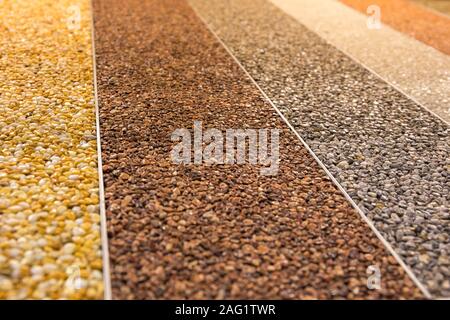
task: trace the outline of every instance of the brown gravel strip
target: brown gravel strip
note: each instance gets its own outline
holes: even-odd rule
[[[119,1],[94,0],[94,8],[101,130],[112,278],[113,297],[122,299],[187,298],[418,298],[423,296],[407,275],[350,205],[237,65],[199,20],[184,0]],[[169,157],[173,144],[169,137],[176,128],[192,128],[194,120],[203,121],[203,128],[280,128],[280,166],[278,176],[261,176],[257,165],[174,165]],[[372,264],[381,269],[382,290],[368,290],[366,270]]]
[[[340,0],[340,1],[365,14],[369,6],[376,5],[380,7],[381,11],[381,21],[400,31],[441,51],[446,54],[450,54],[450,18],[435,12],[413,2],[406,0]]]
[[[399,92],[267,1],[263,0],[190,0],[192,4],[227,45],[265,92],[281,111],[352,198],[414,272],[431,293],[438,297],[450,297],[450,213],[449,209],[450,197],[449,163],[450,157],[450,127]]]

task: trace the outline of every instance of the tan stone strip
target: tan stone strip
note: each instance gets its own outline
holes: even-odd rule
[[[272,2],[334,46],[343,51],[388,82],[393,85],[426,108],[440,117],[448,123],[450,119],[450,62],[450,57],[385,25],[380,29],[370,29],[366,26],[368,20],[366,16],[334,0],[272,0]]]
[[[450,1],[446,0],[412,0],[419,4],[424,6],[431,10],[432,10],[437,13],[446,15],[446,16],[450,17]]]
[[[361,12],[366,13],[369,6],[378,6],[381,11],[381,16],[382,22],[387,24],[396,29],[426,44],[431,46],[444,53],[450,54],[450,18],[426,8],[411,1],[403,0],[339,0],[347,5]]]

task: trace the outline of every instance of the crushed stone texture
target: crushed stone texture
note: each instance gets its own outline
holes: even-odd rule
[[[412,0],[419,4],[427,7],[428,8],[435,10],[446,15],[450,17],[450,1],[448,0]]]
[[[428,9],[409,0],[339,0],[347,5],[361,12],[366,13],[369,6],[377,5],[380,9],[381,15],[381,21],[406,34],[446,54],[450,55],[450,18],[446,16]]]
[[[450,296],[449,251],[450,218],[448,205],[450,192],[449,177],[450,142],[448,126],[323,40],[267,1],[259,0],[214,1],[193,0],[189,1],[231,49],[251,75],[279,108],[350,195],[429,290],[436,296]]]
[[[34,0],[5,0],[0,3],[0,299],[99,299],[103,298],[102,260],[100,228],[96,127],[95,116],[91,38],[91,14],[88,0]]]
[[[368,17],[337,1],[329,0],[272,0],[272,2],[305,26],[333,45],[378,74],[384,79],[398,88],[449,123],[450,119],[450,56],[449,56],[386,25],[382,25],[381,29],[369,29],[367,25]]]
[[[177,0],[157,1],[108,1],[94,0],[94,5],[100,112],[113,297],[125,299],[160,298],[413,298],[423,297],[418,289],[312,158],[239,67],[201,22],[186,2]],[[176,128],[192,128],[194,120],[203,121],[203,128],[280,128],[280,167],[278,176],[261,176],[257,165],[177,165],[172,162],[170,153],[174,143],[169,138]],[[372,265],[380,267],[382,290],[368,290],[366,268]]]

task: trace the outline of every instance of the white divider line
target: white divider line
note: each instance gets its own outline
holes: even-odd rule
[[[100,136],[100,121],[98,101],[97,79],[96,64],[95,38],[94,21],[94,16],[92,0],[90,0],[91,20],[92,59],[93,65],[93,72],[94,94],[95,103],[96,123],[97,148],[98,160],[99,191],[99,205],[101,222],[100,220],[101,237],[103,272],[104,294],[104,300],[112,300],[112,295],[110,273],[109,250],[108,244],[107,225],[105,208],[104,187],[102,164],[101,139]]]
[[[423,109],[446,124],[450,126],[450,123],[437,113],[429,108],[423,103],[418,100],[419,98],[414,97],[410,94],[404,91],[401,86],[392,82],[385,77],[381,75],[363,62],[362,60],[356,57],[345,50],[332,43],[327,39],[323,38],[314,28],[310,28],[299,19],[282,8],[276,3],[274,1],[268,0],[274,6],[285,14],[292,18],[298,23],[322,39],[326,43],[342,53],[377,77],[398,91],[410,100],[415,103]],[[407,34],[401,32],[395,29],[388,25],[381,22],[382,24],[382,28],[391,30],[393,32],[409,38],[413,41],[418,43],[421,45],[428,46],[430,50],[438,52],[440,54],[444,54],[435,48],[428,45],[414,38]],[[341,5],[347,7],[356,14],[363,17],[367,16],[363,13],[359,12],[356,8],[350,7],[343,3],[339,2],[339,0],[328,0],[331,1],[337,2]],[[450,107],[449,110],[450,113]]]
[[[274,108],[278,114],[293,132],[316,161],[355,209],[361,217],[368,225],[386,248],[388,252],[392,254],[399,264],[405,271],[418,288],[420,289],[426,298],[431,299],[431,295],[424,285],[419,281],[413,272],[396,252],[388,242],[381,234],[363,212],[329,171],[319,158],[317,156],[281,112],[275,105],[245,68],[227,46],[197,11],[195,7],[191,5],[194,11],[201,21],[239,66],[258,89],[262,95],[270,104]]]

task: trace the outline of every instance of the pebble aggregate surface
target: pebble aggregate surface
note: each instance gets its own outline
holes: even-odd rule
[[[444,15],[433,11],[423,6],[417,4],[409,0],[338,0],[361,12],[366,13],[369,6],[378,6],[381,14],[381,21],[406,34],[433,47],[442,52],[450,55],[450,17]]]
[[[423,298],[422,294],[393,257],[320,168],[318,164],[262,96],[250,80],[195,14],[186,1],[93,0],[100,117],[113,299],[250,298]],[[177,128],[192,129],[194,120],[203,121],[203,128],[278,128],[280,132],[280,160],[278,176],[261,176],[258,165],[238,165],[174,164],[170,157],[172,147],[171,134]],[[366,269],[371,265],[379,267],[382,277],[381,290],[368,290]]]
[[[92,69],[91,34],[91,18],[88,0],[48,0],[5,0],[0,2],[0,212],[0,299],[101,299],[103,294],[98,187],[95,116]]]
[[[252,76],[284,114],[353,199],[425,285],[435,296],[447,298],[450,294],[449,243],[450,225],[449,206],[449,138],[448,125],[423,109],[268,2],[262,0],[216,1],[190,0],[191,4],[232,51]]]
[[[450,124],[450,56],[443,53],[429,46],[383,24],[380,29],[368,29],[368,16],[353,9],[338,1],[330,0],[270,0],[276,5],[295,18],[301,23],[327,41],[369,68],[413,98]]]
[[[428,8],[435,10],[450,17],[450,1],[446,0],[412,0],[419,4],[427,7]]]

